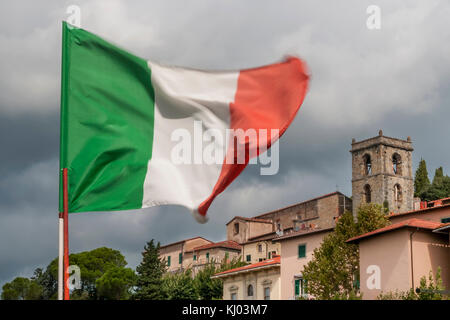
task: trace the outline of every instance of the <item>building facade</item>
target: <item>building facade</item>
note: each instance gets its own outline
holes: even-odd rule
[[[207,265],[212,264],[219,266],[222,262],[229,261],[236,259],[240,259],[242,246],[235,242],[229,240],[220,242],[207,244],[200,246],[194,248],[185,252],[186,256],[186,266],[192,269],[193,277],[203,268]]]
[[[212,276],[212,278],[223,279],[223,300],[280,300],[281,294],[280,267],[280,257],[276,255],[271,259],[246,266],[225,271]]]
[[[450,289],[450,264],[449,225],[434,221],[411,218],[350,239],[346,242],[359,244],[360,258],[360,289],[363,299],[368,300],[376,299],[382,293],[413,290],[420,286],[420,279],[424,277],[428,278],[430,272],[435,276],[439,267],[445,291]]]
[[[166,261],[167,269],[168,272],[182,272],[190,266],[189,258],[190,252],[196,247],[204,245],[213,243],[213,242],[202,237],[195,237],[164,245],[160,247],[159,255],[160,259]],[[188,253],[186,257],[186,252]]]
[[[281,300],[290,300],[295,299],[301,296],[305,298],[309,297],[307,289],[307,285],[304,279],[302,273],[305,265],[312,260],[314,250],[320,246],[325,236],[334,230],[332,228],[325,229],[315,229],[298,231],[275,238],[274,241],[280,243],[281,251]]]

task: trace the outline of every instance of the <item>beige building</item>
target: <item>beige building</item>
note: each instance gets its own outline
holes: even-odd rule
[[[242,245],[242,256],[244,261],[251,263],[256,263],[271,258],[273,254],[280,254],[281,250],[280,243],[272,241],[276,238],[293,231],[304,231],[319,228],[325,229],[334,227],[336,219],[343,214],[345,210],[351,211],[352,207],[352,200],[339,192],[334,192],[319,197],[250,218],[236,216],[227,223],[227,239],[235,241]]]
[[[234,259],[240,259],[241,253],[241,247],[237,242],[227,240],[220,242],[207,244],[193,248],[192,250],[185,251],[186,266],[191,268],[194,275],[206,265],[213,263],[219,265],[224,261],[230,261]]]
[[[160,258],[165,260],[168,268],[166,272],[182,272],[188,269],[191,269],[194,275],[205,265],[211,262],[219,264],[225,259],[234,259],[240,257],[241,250],[241,246],[237,243],[233,241],[224,241],[215,243],[202,237],[196,237],[165,245],[160,247]]]
[[[277,236],[276,232],[272,232],[251,238],[246,242],[242,244],[242,249],[241,253],[243,261],[250,263],[260,262],[267,259],[271,259],[275,255],[280,255],[280,243],[271,241]]]
[[[314,250],[320,246],[325,236],[334,230],[332,228],[325,229],[315,229],[295,231],[278,237],[274,239],[274,242],[279,243],[281,248],[281,300],[289,300],[294,299],[300,296],[308,297],[307,286],[303,278],[302,273],[304,267],[308,262],[312,260]]]
[[[280,267],[280,257],[276,254],[272,259],[229,270],[216,274],[211,278],[218,278],[223,280],[223,300],[280,300],[281,294]]]
[[[438,268],[440,268],[444,286],[446,290],[450,290],[450,266],[449,223],[445,224],[440,222],[412,218],[398,222],[383,228],[349,239],[348,243],[358,243],[360,251],[360,289],[364,299],[376,299],[379,294],[385,292],[405,291],[419,287],[421,277],[428,276],[431,270],[435,276]]]
[[[273,231],[281,233],[286,230],[291,229],[297,230],[306,229],[310,226],[316,226],[322,228],[334,227],[336,218],[342,215],[346,209],[347,210],[352,211],[352,199],[337,191],[332,193],[324,195],[286,207],[262,214],[254,217],[254,218],[272,221],[273,225]]]
[[[450,222],[450,198],[444,198],[446,199],[435,200],[437,201],[421,202],[424,204],[424,208],[412,211],[410,211],[394,214],[390,214],[389,218],[392,223],[403,221],[410,219],[415,218],[423,220],[430,221],[445,223]]]
[[[213,242],[202,237],[195,237],[193,238],[187,239],[165,245],[161,246],[159,254],[161,260],[165,260],[168,268],[167,271],[170,272],[179,272],[183,271],[190,266],[189,257],[189,253],[187,257],[185,253],[191,251],[195,248],[204,245],[213,243]]]
[[[273,231],[273,222],[270,220],[253,218],[249,218],[238,216],[236,216],[226,224],[227,230],[227,240],[234,241],[241,244],[247,242],[250,238],[262,235]]]

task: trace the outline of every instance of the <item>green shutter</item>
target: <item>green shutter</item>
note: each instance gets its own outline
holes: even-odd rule
[[[299,296],[300,292],[300,279],[295,279],[295,296]]]
[[[441,223],[449,223],[450,221],[450,217],[446,218],[442,218],[441,220]]]
[[[227,252],[225,252],[225,259],[228,260],[229,258],[229,253]]]
[[[299,245],[298,248],[298,258],[302,258],[306,257],[306,245]]]
[[[209,253],[210,252],[206,253],[206,258],[209,262]]]
[[[170,268],[171,262],[171,256],[168,256],[167,260],[167,264]]]
[[[197,256],[195,255],[193,255],[193,260],[196,261],[197,260]]]
[[[182,253],[179,253],[179,264],[182,264]]]
[[[249,262],[251,261],[251,255],[247,255],[246,257],[246,261]]]

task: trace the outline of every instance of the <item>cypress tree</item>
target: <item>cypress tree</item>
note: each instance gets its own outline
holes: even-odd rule
[[[443,167],[441,166],[435,170],[435,174],[432,183],[433,185],[437,185],[441,183],[444,176],[443,171]]]
[[[153,239],[147,243],[142,254],[143,258],[141,263],[136,269],[137,274],[136,291],[132,298],[142,300],[157,300],[164,299],[164,294],[162,288],[162,284],[163,280],[162,277],[166,269],[166,263],[159,258],[160,243],[155,244]]]
[[[415,174],[414,187],[414,196],[419,197],[420,197],[421,193],[427,189],[430,185],[430,181],[429,181],[427,169],[425,160],[421,159],[418,167]]]

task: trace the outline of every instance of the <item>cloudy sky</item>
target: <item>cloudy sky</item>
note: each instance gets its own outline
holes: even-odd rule
[[[59,138],[59,103],[61,40],[61,21],[67,18],[66,10],[69,5],[80,6],[82,27],[128,49],[139,56],[168,64],[207,69],[234,69],[254,67],[275,62],[287,55],[297,55],[306,60],[312,75],[310,90],[297,117],[280,142],[280,172],[273,176],[260,176],[258,167],[251,166],[214,202],[209,211],[210,221],[206,224],[197,224],[186,209],[171,206],[116,213],[79,213],[70,216],[70,246],[73,253],[105,246],[121,250],[132,268],[138,265],[144,243],[153,238],[166,243],[198,235],[216,241],[225,239],[225,223],[234,215],[251,216],[337,190],[351,196],[351,160],[349,152],[352,137],[358,140],[375,136],[380,128],[389,136],[404,138],[411,136],[414,146],[414,171],[421,157],[426,158],[430,174],[441,164],[447,174],[450,169],[450,7],[448,0],[362,1],[300,1],[225,0],[155,1],[96,0],[86,1],[15,1],[0,2],[0,286],[18,276],[30,276],[35,267],[45,267],[57,254],[57,217]],[[381,30],[368,30],[366,8],[373,3],[381,8]]]

